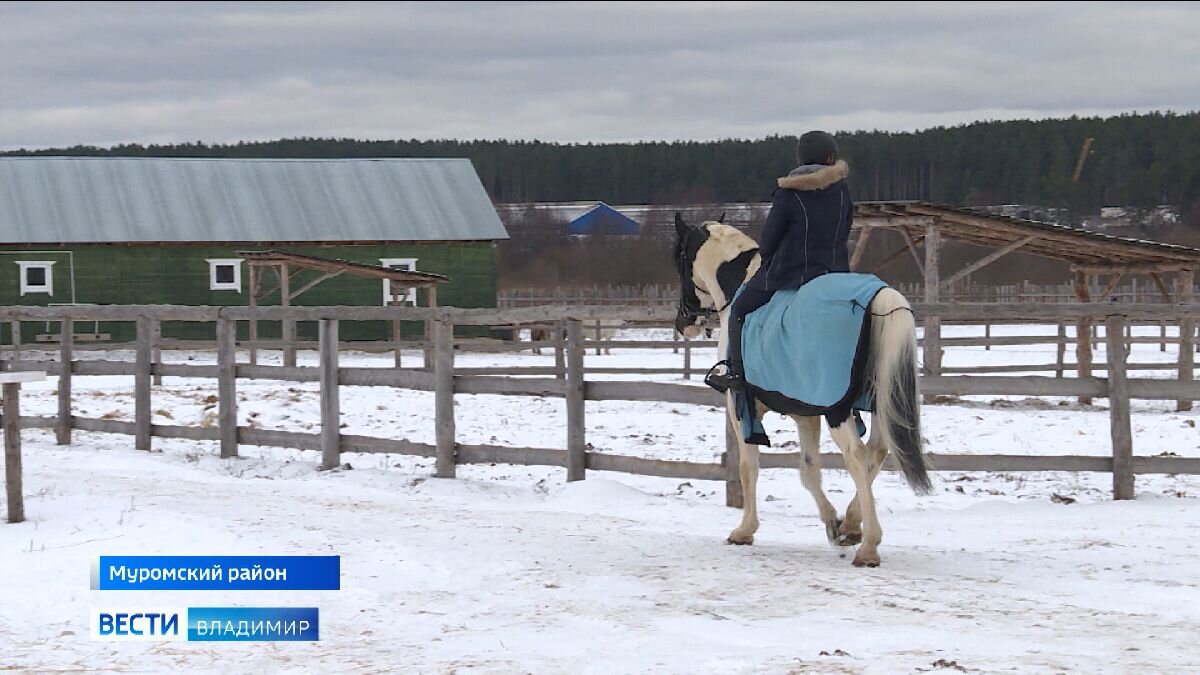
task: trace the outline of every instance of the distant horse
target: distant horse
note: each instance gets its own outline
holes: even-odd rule
[[[530,328],[530,341],[535,343],[555,340],[566,343],[567,335],[565,327],[560,330],[557,338],[555,337],[553,326],[538,325]],[[603,327],[600,332],[600,340],[604,341],[608,341],[612,340],[616,332],[616,328],[610,327]],[[531,351],[539,356],[542,352],[540,347],[533,347]],[[601,350],[604,355],[609,355],[611,352],[609,347],[603,347]]]
[[[869,439],[865,444],[859,436],[853,416],[829,431],[843,454],[857,491],[842,520],[821,488],[819,443],[822,418],[791,415],[798,428],[802,457],[800,468],[802,484],[814,495],[830,543],[845,546],[861,543],[852,564],[876,567],[880,561],[877,548],[883,538],[871,485],[889,451],[895,454],[908,484],[919,494],[931,491],[920,434],[914,317],[905,298],[892,288],[883,288],[868,305],[871,312],[870,349],[866,367],[867,387],[876,394]],[[706,326],[706,317],[716,315],[720,323],[719,353],[725,353],[730,305],[735,291],[759,269],[761,262],[756,242],[735,228],[712,220],[699,226],[688,226],[677,213],[675,259],[682,283],[676,329],[686,336],[695,336]],[[751,544],[758,525],[756,491],[759,462],[758,446],[745,444],[739,432],[741,482],[745,493],[742,522],[727,538],[731,544]],[[740,429],[732,393],[727,393],[727,412],[735,427]]]

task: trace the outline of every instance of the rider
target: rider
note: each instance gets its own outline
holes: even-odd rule
[[[849,166],[838,158],[837,144],[831,135],[823,131],[811,131],[801,136],[797,145],[798,166],[786,176],[778,179],[771,209],[763,226],[760,246],[761,266],[737,296],[731,307],[731,320],[726,361],[716,364],[727,366],[723,373],[716,367],[706,378],[706,383],[719,391],[745,389],[741,342],[744,319],[751,312],[767,303],[775,291],[796,289],[816,277],[829,272],[849,272],[849,260],[847,242],[852,222],[853,206],[846,180]]]

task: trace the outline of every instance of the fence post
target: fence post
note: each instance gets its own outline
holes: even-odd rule
[[[1197,322],[1192,316],[1181,316],[1179,332],[1179,355],[1178,380],[1188,382],[1192,381],[1194,376],[1195,354],[1195,337]],[[1177,277],[1179,288],[1177,295],[1179,302],[1191,302],[1194,297],[1194,271],[1188,270],[1179,273]],[[1191,400],[1178,400],[1177,405],[1177,411],[1191,411],[1193,406]]]
[[[21,451],[20,438],[19,383],[5,383],[2,387],[2,412],[3,416],[2,427],[4,437],[7,513],[9,523],[18,523],[24,521]]]
[[[1067,339],[1065,322],[1059,321],[1057,327],[1057,345],[1056,368],[1056,377],[1061,378],[1064,376],[1065,358]]]
[[[453,324],[446,318],[431,321],[434,346],[435,406],[436,460],[436,476],[442,478],[454,478],[456,474],[455,422],[454,413],[454,381]]]
[[[692,351],[689,340],[684,339],[684,356],[683,375],[684,379],[690,380],[692,364]]]
[[[428,372],[434,369],[435,365],[435,357],[433,347],[430,345],[434,338],[435,328],[430,319],[423,320],[423,341],[424,345],[423,354],[423,370]]]
[[[56,423],[56,441],[58,445],[67,445],[71,444],[72,428],[72,393],[73,347],[73,318],[64,318],[61,322],[60,347],[59,354],[58,407],[58,415]]]
[[[156,319],[152,319],[152,334],[151,338],[152,344],[152,365],[156,366],[162,363],[161,350],[160,345],[162,334],[161,322]],[[162,385],[162,375],[156,372],[153,374],[153,385]]]
[[[13,351],[11,360],[14,364],[20,361],[21,353],[21,324],[20,320],[12,320],[10,326],[12,347]]]
[[[151,349],[152,331],[151,320],[147,317],[138,317],[137,322],[135,378],[135,449],[150,451],[151,447],[151,426],[152,420],[151,401],[152,379]]]
[[[338,319],[319,319],[319,365],[320,371],[321,431],[322,471],[338,467],[340,463],[340,416],[338,370]]]
[[[595,323],[595,339],[597,343],[602,341],[602,335],[601,320],[597,319]],[[599,356],[602,354],[602,350],[601,345],[597,344],[596,349],[596,355]]]
[[[556,379],[566,379],[565,345],[563,339],[564,325],[562,321],[555,321],[553,324],[553,338],[555,353],[555,363]]]
[[[218,418],[220,437],[220,457],[224,459],[238,456],[236,381],[236,321],[221,316],[217,321],[216,329],[217,335],[218,383]]]
[[[582,480],[586,478],[586,448],[584,360],[584,347],[581,321],[571,318],[566,324],[567,338],[566,372],[567,460],[567,482]]]
[[[991,351],[991,344],[990,340],[991,336],[991,325],[990,321],[985,321],[985,351]]]
[[[392,339],[394,343],[394,367],[398,369],[402,367],[402,353],[401,342],[402,338],[401,327],[401,322],[398,318],[392,321]]]
[[[1124,340],[1124,316],[1107,316],[1106,329],[1108,364],[1108,395],[1110,403],[1111,433],[1113,452],[1113,495],[1116,500],[1134,499],[1134,476],[1132,468],[1132,444],[1129,391],[1126,376],[1126,358]]]
[[[1167,328],[1165,319],[1159,319],[1160,329],[1160,352],[1165,352],[1167,345]]]
[[[740,480],[740,448],[737,436],[737,432],[727,414],[724,414],[725,424],[726,450],[722,458],[722,462],[726,471],[726,506],[740,509],[744,507],[744,496],[743,487]]]
[[[1092,375],[1092,366],[1093,352],[1091,339],[1092,327],[1092,317],[1080,317],[1076,323],[1076,371],[1078,379],[1090,379]],[[1088,290],[1087,275],[1077,270],[1075,274],[1075,291],[1077,301],[1085,304],[1090,302],[1090,294]],[[1078,401],[1084,405],[1090,405],[1092,401],[1091,397],[1081,396]]]

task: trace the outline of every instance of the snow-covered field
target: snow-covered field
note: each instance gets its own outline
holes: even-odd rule
[[[23,437],[27,523],[0,527],[0,670],[59,671],[621,673],[784,672],[980,672],[1185,673],[1200,669],[1195,627],[1200,619],[1200,477],[1139,476],[1137,501],[1112,503],[1109,474],[941,473],[933,496],[916,498],[893,474],[881,475],[877,490],[884,533],[882,568],[864,571],[826,545],[814,504],[793,470],[764,470],[760,487],[762,527],[752,548],[723,544],[739,513],[723,506],[723,484],[590,472],[587,481],[566,485],[560,467],[461,466],[458,480],[432,480],[432,460],[376,455],[343,455],[353,469],[318,473],[316,453],[242,446],[240,459],[221,461],[213,443],[154,439],[154,453],[135,451],[132,437],[76,432],[73,446],[57,447],[50,431],[30,430]],[[1070,400],[979,397],[923,408],[928,450],[939,453],[1108,454],[1107,401],[1084,407]],[[90,565],[100,555],[341,555],[343,590],[319,592],[108,592],[88,590]],[[177,605],[320,606],[320,643],[107,643],[88,640],[88,608],[134,604]],[[596,452],[715,462],[724,446],[722,413],[710,407],[597,401],[587,405],[588,437]],[[562,399],[456,396],[457,436],[461,442],[563,448],[565,415]],[[345,386],[342,392],[343,432],[433,442],[432,394]],[[300,431],[319,430],[317,385],[239,381],[239,424]],[[1133,402],[1135,453],[1200,457],[1200,412],[1176,413],[1172,402]],[[153,393],[156,423],[215,424],[215,381],[169,379]],[[74,381],[76,415],[132,420],[132,378],[90,377]],[[1053,346],[948,349],[946,365],[1054,362]],[[660,365],[683,360],[668,351],[622,349],[587,361],[595,365]],[[53,415],[56,409],[53,379],[24,388],[23,415]],[[459,355],[462,366],[552,364],[553,356]],[[765,420],[778,449],[792,449],[792,423],[772,414]],[[853,490],[846,474],[830,471],[824,484],[842,508]],[[1133,362],[1173,361],[1175,352],[1139,344]],[[344,365],[389,366],[391,356],[343,356]],[[210,363],[212,354],[168,354],[172,362]],[[714,360],[710,350],[693,355],[697,368]],[[1035,327],[1012,327],[993,334],[1031,334]]]

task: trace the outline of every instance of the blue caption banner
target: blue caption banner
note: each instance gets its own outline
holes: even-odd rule
[[[319,608],[206,607],[192,607],[187,609],[187,641],[223,641],[236,642],[259,641],[319,641]]]
[[[96,590],[340,590],[340,556],[100,556],[98,565],[93,568],[91,589]]]

